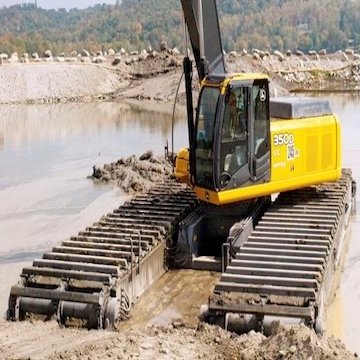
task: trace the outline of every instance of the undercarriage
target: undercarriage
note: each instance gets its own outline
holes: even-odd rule
[[[334,275],[339,269],[349,231],[350,217],[353,210],[356,189],[349,170],[343,170],[342,178],[337,182],[324,184],[281,194],[273,201],[268,197],[222,207],[216,207],[198,202],[194,193],[185,185],[170,181],[157,185],[148,193],[137,196],[70,239],[55,247],[22,271],[19,283],[11,288],[9,300],[8,319],[23,320],[31,313],[47,318],[54,317],[62,324],[74,324],[91,328],[109,328],[131,316],[131,309],[143,292],[163,274],[169,267],[219,271],[222,275],[208,301],[201,311],[201,320],[218,324],[230,330],[245,331],[252,329],[266,331],[267,325],[274,319],[285,321],[290,318],[303,322],[319,332],[323,332],[326,307],[334,290]]]

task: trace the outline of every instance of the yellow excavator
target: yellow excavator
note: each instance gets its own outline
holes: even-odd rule
[[[341,135],[339,119],[332,113],[328,100],[296,97],[270,98],[267,75],[246,73],[228,74],[225,69],[215,1],[200,2],[181,1],[196,62],[201,87],[195,120],[192,116],[191,79],[191,65],[184,59],[188,109],[189,149],[184,148],[177,154],[175,175],[178,179],[191,185],[202,204],[202,209],[181,223],[182,230],[178,239],[178,254],[173,259],[181,259],[181,267],[220,269],[223,274],[202,314],[203,318],[231,328],[247,330],[257,324],[263,329],[268,317],[295,318],[313,326],[321,333],[324,328],[324,308],[331,295],[333,273],[338,263],[356,187],[349,172],[341,170]],[[344,219],[337,225],[338,219],[328,222],[329,218],[340,211]],[[345,181],[341,202],[333,202]],[[220,265],[206,255],[221,256]],[[278,194],[278,198],[273,203],[270,195]],[[191,256],[184,256],[190,246]],[[326,185],[314,187],[325,182],[333,182]]]
[[[273,99],[270,103],[269,78],[263,74],[226,74],[219,31],[215,1],[205,1],[206,21],[202,21],[201,2],[198,3],[199,12],[197,25],[188,25],[197,66],[201,88],[194,126],[191,105],[191,90],[188,91],[188,106],[190,145],[190,150],[183,149],[177,158],[176,177],[193,185],[200,200],[216,205],[232,204],[236,202],[321,183],[325,181],[335,181],[341,177],[341,148],[340,125],[326,100],[297,98],[293,97]],[[196,11],[188,8],[192,2],[182,1],[186,20],[190,18]],[[191,70],[189,66],[185,66],[185,74]],[[195,27],[204,31],[191,31]],[[201,48],[197,51],[197,42]]]
[[[333,113],[327,100],[295,97],[270,98],[269,79],[265,74],[228,74],[226,70],[220,34],[216,0],[181,0],[182,7],[200,82],[200,91],[197,108],[193,109],[192,86],[192,61],[186,55],[184,65],[189,137],[189,147],[181,149],[176,156],[175,175],[178,181],[165,182],[146,194],[137,196],[83,231],[46,253],[31,266],[23,269],[19,283],[10,289],[8,319],[22,320],[30,313],[56,317],[60,323],[66,324],[74,318],[84,319],[88,327],[105,328],[129,317],[131,307],[148,286],[161,276],[167,267],[202,269],[220,271],[222,276],[201,312],[201,319],[233,330],[246,331],[252,328],[265,331],[274,317],[284,320],[291,318],[305,323],[320,332],[324,330],[325,308],[330,300],[334,285],[334,275],[340,265],[356,191],[350,170],[341,170],[341,134],[339,121]]]

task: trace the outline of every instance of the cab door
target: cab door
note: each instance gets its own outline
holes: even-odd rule
[[[214,172],[219,174],[219,180],[218,182],[220,190],[238,188],[248,184],[251,178],[249,170],[249,122],[251,111],[250,107],[251,88],[242,83],[240,86],[230,86],[227,92],[224,103],[223,111],[220,117],[222,120],[220,128],[221,132],[219,137],[219,161],[217,161],[218,169]]]
[[[268,81],[262,79],[250,81],[234,82],[229,86],[224,103],[224,110],[222,115],[221,132],[219,147],[219,161],[215,163],[220,165],[216,172],[220,175],[218,183],[221,190],[238,188],[269,181],[270,177],[270,129]]]
[[[251,121],[249,123],[249,146],[250,150],[249,163],[250,171],[253,183],[266,182],[270,180],[270,130],[269,107],[269,95],[267,83],[260,81],[255,81],[251,89],[251,109],[252,113],[250,116]]]

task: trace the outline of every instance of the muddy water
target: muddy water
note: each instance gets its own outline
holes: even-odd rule
[[[340,280],[340,286],[338,290],[333,304],[330,309],[333,321],[331,325],[331,329],[335,335],[343,339],[349,350],[360,353],[360,276],[360,210],[358,199],[357,204],[358,213],[353,216],[352,229],[348,246],[348,251],[344,266],[344,270]],[[359,188],[360,182],[360,128],[359,124],[360,116],[360,94],[334,94],[328,96],[333,110],[340,118],[342,125],[343,153],[343,166],[351,168],[355,179]]]
[[[170,114],[156,109],[144,111],[134,106],[110,103],[68,104],[52,106],[0,106],[0,286],[0,315],[5,313],[10,286],[18,280],[21,269],[45,251],[95,221],[103,214],[120,205],[125,200],[125,195],[111,186],[97,185],[86,179],[93,165],[112,161],[121,156],[138,155],[151,148],[158,154],[162,154],[165,141],[171,135]],[[185,272],[166,274],[138,304],[139,311],[135,312],[133,322],[127,325],[162,323],[173,317],[183,316],[188,322],[198,310],[198,305],[206,300],[206,296],[216,280],[214,274]],[[358,340],[360,336],[360,244],[358,240],[360,233],[360,215],[356,215],[353,220],[349,251],[340,286],[331,309],[331,332],[342,338],[350,350],[360,352]],[[334,110],[341,119],[343,131],[343,165],[352,168],[355,179],[360,179],[360,148],[358,118],[360,107],[360,95],[328,95]],[[175,150],[186,142],[187,134],[184,114],[178,114],[175,123]],[[163,295],[160,302],[157,297],[161,290]]]
[[[45,251],[99,219],[105,213],[119,206],[125,199],[124,194],[110,186],[96,185],[85,177],[91,174],[93,165],[102,165],[115,160],[122,156],[139,155],[151,148],[158,154],[163,154],[166,139],[170,139],[171,131],[170,113],[161,112],[157,109],[145,112],[134,106],[110,103],[95,103],[93,104],[64,104],[53,106],[0,106],[0,113],[0,295],[0,315],[4,314],[7,307],[7,299],[11,285],[17,282],[22,268]],[[176,146],[179,148],[181,139],[186,139],[186,128],[181,121],[184,117],[178,114],[175,120]]]

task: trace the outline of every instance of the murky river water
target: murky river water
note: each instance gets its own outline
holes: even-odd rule
[[[48,106],[0,106],[0,292],[0,315],[5,313],[10,286],[16,282],[23,267],[31,264],[33,259],[60,242],[97,220],[100,216],[118,206],[125,198],[124,194],[108,185],[96,185],[86,178],[92,171],[92,165],[110,162],[122,156],[139,155],[151,148],[155,153],[162,154],[166,140],[171,138],[171,114],[158,111],[143,111],[133,106],[115,103],[95,103],[91,104],[67,104]],[[338,322],[336,329],[337,335],[341,336],[350,350],[360,352],[360,277],[360,214],[353,218],[352,233],[347,260],[333,311]],[[338,94],[328,95],[333,109],[341,119],[343,131],[343,166],[352,168],[355,179],[360,179],[360,129],[358,122],[360,111],[360,95]],[[187,144],[187,135],[185,115],[179,113],[175,120],[175,149]]]

